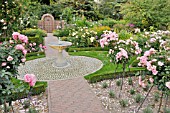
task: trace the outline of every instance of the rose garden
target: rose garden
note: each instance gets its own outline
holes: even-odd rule
[[[170,113],[170,11],[170,1],[166,0],[75,0],[24,0],[1,0],[0,25],[0,113],[91,113]],[[62,52],[62,56],[67,62],[66,66],[57,67],[55,63],[60,63],[61,57],[59,52]],[[64,45],[62,50],[61,44],[69,42],[69,48]],[[57,44],[57,49],[51,48],[50,44]]]

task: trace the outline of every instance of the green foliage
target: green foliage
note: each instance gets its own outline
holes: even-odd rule
[[[28,113],[40,113],[34,108],[29,108],[29,109]]]
[[[99,37],[100,39],[101,35],[105,32],[102,32],[107,30],[108,31],[112,30],[111,29],[111,28],[107,26],[96,26],[90,29],[96,32],[97,32],[98,39]]]
[[[136,103],[139,103],[144,99],[142,95],[140,94],[136,94],[136,96],[134,98]]]
[[[131,85],[133,84],[133,81],[131,77],[129,77],[128,80],[128,84]]]
[[[170,113],[170,108],[166,108],[164,112],[165,113]]]
[[[135,90],[134,89],[130,89],[130,94],[133,95],[135,94]]]
[[[102,83],[102,88],[107,88],[108,86],[109,85],[105,82]]]
[[[153,113],[152,109],[149,107],[148,107],[144,109],[143,112],[144,113]]]
[[[124,40],[130,39],[129,38],[133,35],[125,30],[121,30],[118,34],[119,35],[119,39]]]
[[[85,19],[78,19],[75,21],[75,25],[78,27],[91,27],[92,23],[88,21]]]
[[[47,36],[46,31],[39,29],[27,28],[26,30],[22,30],[21,33],[29,37],[32,37],[35,36],[33,37],[38,36],[43,37]]]
[[[128,105],[128,100],[124,99],[121,99],[119,102],[122,107],[127,107]]]
[[[160,96],[159,92],[155,92],[154,95],[154,101],[158,102],[160,98]]]
[[[117,80],[116,83],[117,86],[120,86],[121,84],[121,80]]]
[[[24,100],[23,104],[23,108],[26,109],[30,107],[30,100],[26,99],[27,100]]]
[[[61,37],[65,37],[69,36],[69,34],[72,28],[67,28],[67,27],[63,29],[58,30],[60,29],[54,31],[53,34],[54,36]]]
[[[115,95],[114,91],[110,90],[112,91],[109,91],[109,96],[110,98],[114,98],[115,96]]]
[[[124,15],[124,19],[127,20],[132,23],[136,25],[135,26],[139,27],[143,29],[148,29],[149,31],[150,26],[152,26],[159,29],[166,29],[170,21],[170,11],[169,13],[170,5],[170,1],[168,0],[142,0],[144,1],[138,0],[132,0],[126,4],[123,9],[122,12]]]

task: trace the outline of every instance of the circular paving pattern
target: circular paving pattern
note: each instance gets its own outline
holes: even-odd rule
[[[19,70],[20,78],[23,78],[24,75],[28,73],[30,74],[34,74],[36,75],[38,80],[58,80],[69,79],[74,78],[80,76],[84,76],[94,72],[100,69],[103,65],[101,61],[97,59],[83,56],[71,56],[66,58],[70,65],[66,66],[68,67],[58,68],[52,66],[52,65],[56,60],[56,58],[42,58],[34,60],[28,61],[25,64],[25,65],[19,67]]]

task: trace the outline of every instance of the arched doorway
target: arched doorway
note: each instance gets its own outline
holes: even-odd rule
[[[51,33],[54,29],[54,17],[50,14],[45,14],[42,16],[43,26],[44,30],[48,32],[49,33]]]

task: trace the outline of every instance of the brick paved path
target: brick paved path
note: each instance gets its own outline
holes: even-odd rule
[[[48,99],[49,109],[49,113],[108,113],[103,107],[101,104],[101,103],[95,94],[91,89],[87,82],[86,81],[83,77],[79,77],[77,78],[64,80],[48,81]],[[49,33],[47,38],[46,36],[45,43],[47,47],[46,54],[47,57],[54,57],[57,52],[48,47],[48,43],[55,41],[57,41],[57,39],[50,34]],[[65,55],[68,55],[66,54],[68,53],[64,52]]]

